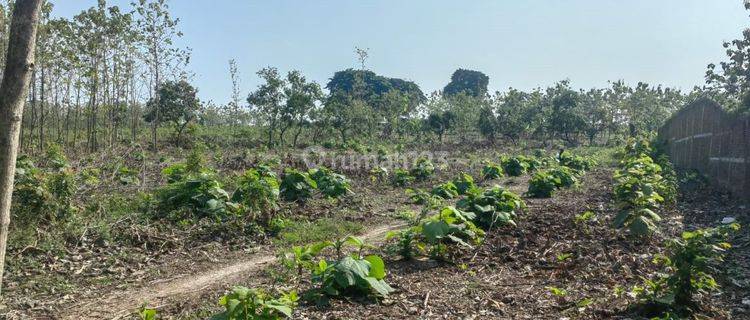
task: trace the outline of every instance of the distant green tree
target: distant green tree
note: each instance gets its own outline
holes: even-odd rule
[[[293,139],[293,145],[296,147],[298,143],[298,139],[303,129],[311,120],[311,113],[316,108],[316,104],[321,101],[323,94],[319,85],[314,82],[308,82],[304,76],[298,71],[292,71],[288,73],[286,80],[287,86],[284,90],[285,105],[282,107],[281,116],[282,125],[280,131],[279,140],[283,142],[285,130],[296,126]]]
[[[605,98],[604,90],[600,89],[592,89],[585,92],[581,92],[580,97],[580,106],[584,120],[584,126],[583,130],[587,137],[590,145],[593,145],[597,136],[604,132],[613,125],[614,115]]]
[[[477,98],[482,98],[486,95],[488,91],[489,77],[482,72],[464,69],[458,69],[452,74],[450,82],[443,88],[443,94],[448,97],[463,93],[469,96]]]
[[[354,96],[358,99],[364,100],[367,104],[374,108],[383,106],[382,100],[387,94],[393,90],[398,91],[409,99],[409,111],[415,110],[416,106],[425,101],[425,97],[418,85],[413,82],[395,78],[389,78],[375,74],[374,72],[367,70],[362,70],[349,69],[336,72],[326,86],[332,96]]]
[[[495,143],[497,135],[500,129],[499,124],[498,118],[490,106],[486,106],[481,109],[479,114],[478,125],[479,131],[489,142]]]
[[[462,92],[451,96],[445,96],[444,98],[448,105],[448,110],[454,115],[455,129],[456,132],[463,141],[467,140],[471,135],[477,131],[477,125],[480,118],[481,109],[488,107],[489,101],[484,97],[476,97],[464,92]]]
[[[272,67],[268,67],[260,70],[256,73],[266,82],[259,86],[257,90],[253,92],[248,96],[247,100],[251,107],[253,113],[256,118],[256,125],[264,126],[267,132],[267,140],[266,144],[270,148],[274,146],[274,137],[281,124],[282,109],[284,106],[285,99],[283,90],[286,84],[279,74],[278,69]]]
[[[708,88],[701,90],[701,95],[708,95],[724,104],[730,111],[741,113],[750,113],[750,29],[745,29],[742,34],[742,38],[723,43],[723,46],[729,59],[725,62],[720,62],[718,66],[714,63],[709,64],[705,77]],[[745,10],[750,10],[750,2],[744,1]]]
[[[495,112],[497,116],[497,133],[509,139],[516,145],[519,138],[527,134],[532,125],[530,109],[532,102],[532,94],[528,93],[512,88],[504,93],[497,92],[493,101],[493,105],[495,105]]]
[[[445,133],[453,128],[456,118],[455,114],[451,111],[446,111],[439,113],[434,113],[429,115],[426,120],[426,128],[437,135],[438,135],[439,141],[442,142]]]
[[[582,130],[585,122],[580,108],[580,94],[570,88],[570,84],[568,80],[564,80],[547,89],[546,96],[546,103],[550,106],[551,110],[549,121],[550,132],[569,143],[577,143],[576,137]]]
[[[174,128],[176,135],[176,145],[179,146],[181,142],[184,129],[195,119],[201,103],[197,97],[197,90],[187,82],[183,81],[169,81],[162,84],[157,92],[157,96],[149,101],[147,105],[148,111],[144,117],[145,121],[150,123],[156,120],[157,114],[159,115],[160,121],[171,122]]]

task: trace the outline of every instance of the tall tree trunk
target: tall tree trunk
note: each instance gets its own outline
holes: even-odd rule
[[[10,33],[4,76],[0,85],[0,290],[2,286],[2,277],[5,265],[5,257],[10,219],[11,200],[13,191],[14,177],[24,103],[27,96],[31,73],[34,67],[34,57],[37,27],[42,0],[17,0],[15,4]]]
[[[40,84],[40,94],[39,117],[39,150],[41,155],[45,149],[45,139],[44,135],[45,119],[45,104],[46,102],[45,95],[46,97],[45,86],[46,79],[45,74],[45,69],[43,64],[40,69],[41,73]]]

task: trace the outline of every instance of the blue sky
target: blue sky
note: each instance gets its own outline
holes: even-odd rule
[[[323,86],[335,71],[358,65],[354,51],[355,46],[370,48],[368,68],[382,75],[413,80],[426,92],[441,89],[449,80],[451,73],[458,67],[480,70],[489,75],[491,90],[504,90],[510,87],[525,89],[548,85],[568,77],[574,86],[585,88],[606,86],[608,80],[643,81],[687,89],[702,83],[707,63],[725,60],[722,42],[740,37],[743,28],[750,27],[750,19],[740,0],[474,0],[470,1],[424,0],[295,0],[214,0],[208,1],[172,0],[170,4],[174,15],[181,19],[180,27],[186,35],[177,43],[193,49],[191,69],[202,99],[223,103],[229,100],[231,88],[228,72],[228,60],[234,57],[238,61],[243,96],[256,88],[259,82],[255,72],[264,66],[276,66],[283,72],[296,69]],[[95,4],[96,0],[57,0],[54,15],[68,17]],[[109,0],[110,4],[128,7],[129,0]]]

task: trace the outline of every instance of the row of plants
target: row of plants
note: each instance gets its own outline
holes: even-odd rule
[[[627,228],[633,236],[646,236],[658,231],[657,223],[662,220],[658,212],[664,204],[673,203],[676,198],[676,179],[671,165],[665,157],[661,157],[662,164],[655,162],[652,156],[653,151],[648,140],[644,139],[631,140],[621,153],[622,160],[614,174],[615,185],[613,189],[615,204],[618,213],[613,222],[614,228]],[[666,167],[670,174],[666,178],[663,174]]]
[[[230,195],[216,173],[203,167],[191,168],[183,163],[164,168],[163,173],[168,181],[167,185],[155,191],[155,215],[182,219],[186,216],[194,218],[203,218],[207,217],[221,219],[234,214],[252,214],[263,221],[268,222],[277,209],[280,200],[292,202],[305,202],[317,192],[328,198],[338,198],[352,193],[349,180],[345,176],[323,167],[303,171],[291,168],[286,169],[280,179],[268,165],[261,165],[246,171],[236,179],[236,189]]]
[[[560,189],[573,187],[577,185],[581,176],[596,165],[595,161],[589,158],[571,154],[567,152],[562,152],[552,161],[547,161],[544,169],[535,172],[529,182],[528,190],[526,194],[531,197],[546,198],[552,197],[555,191]]]
[[[408,169],[400,168],[395,169],[390,179],[391,184],[395,186],[405,186],[410,184],[415,181],[424,181],[435,175],[436,168],[433,162],[429,158],[423,157],[419,157],[415,162],[412,167]],[[387,169],[380,167],[376,167],[370,171],[372,179],[385,180],[389,178]]]
[[[720,287],[713,275],[721,272],[726,251],[732,247],[728,239],[741,228],[736,222],[715,227],[682,232],[680,236],[666,241],[666,253],[655,255],[652,261],[657,265],[657,271],[651,277],[643,277],[643,284],[632,288],[631,294],[636,300],[636,304],[630,308],[635,312],[653,319],[680,319],[687,318],[700,308],[696,300],[696,296],[709,294]],[[618,212],[612,224],[617,228],[627,228],[632,236],[647,236],[659,231],[657,224],[662,219],[658,213],[663,206],[676,203],[677,193],[677,176],[667,156],[658,152],[647,138],[630,139],[619,153],[621,160],[614,175],[615,185],[613,189],[614,200]]]

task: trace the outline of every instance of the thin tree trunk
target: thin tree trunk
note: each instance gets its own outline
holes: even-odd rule
[[[30,78],[34,65],[34,57],[37,27],[42,0],[16,0],[12,21],[4,76],[0,85],[0,290],[2,286],[2,280],[5,264],[5,257],[10,219],[10,213],[20,129],[22,120],[24,103],[27,97]]]

